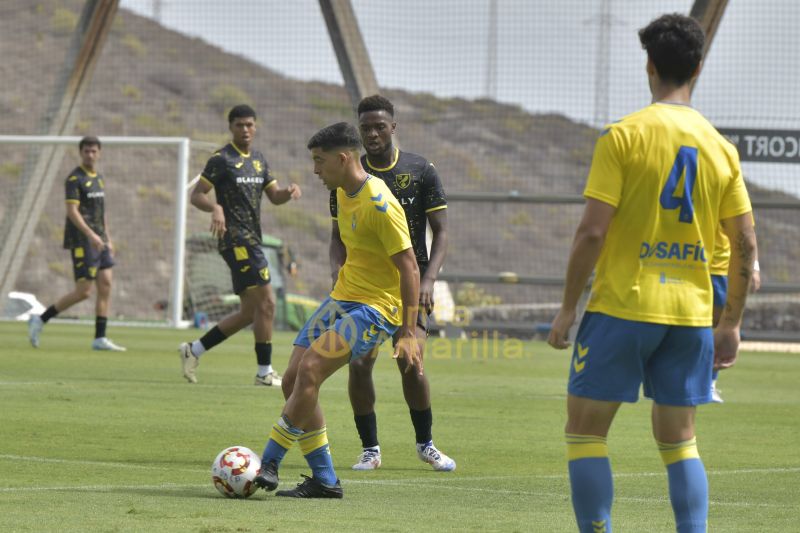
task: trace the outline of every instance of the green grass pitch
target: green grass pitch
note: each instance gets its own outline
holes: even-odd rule
[[[210,480],[210,463],[219,451],[230,445],[245,445],[260,453],[283,402],[280,390],[253,387],[254,360],[251,335],[241,333],[202,358],[197,386],[186,384],[181,375],[176,346],[198,332],[160,329],[109,328],[112,339],[130,349],[127,353],[91,352],[91,326],[47,325],[38,351],[28,346],[25,324],[0,322],[0,531],[184,531],[207,532],[288,531],[575,531],[564,456],[565,386],[569,356],[538,343],[431,340],[425,366],[432,385],[435,442],[459,464],[454,473],[436,473],[415,457],[413,433],[396,369],[385,347],[375,368],[379,430],[384,467],[369,473],[349,470],[360,450],[346,392],[346,372],[341,371],[322,386],[321,401],[326,414],[333,457],[346,493],[341,501],[287,501],[262,492],[247,500],[226,500],[217,493]],[[800,356],[744,353],[735,369],[724,373],[720,382],[727,403],[702,407],[698,415],[698,445],[710,475],[710,531],[797,531],[800,526],[800,416]],[[664,470],[649,430],[649,400],[622,407],[608,440],[617,489],[613,517],[616,532],[674,532]],[[281,469],[282,486],[293,486],[308,469],[298,450],[291,450]],[[292,337],[282,332],[274,339],[276,368],[285,369]]]

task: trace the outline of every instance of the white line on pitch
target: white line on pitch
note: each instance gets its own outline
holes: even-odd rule
[[[26,461],[31,462],[68,464],[152,470],[165,470],[196,473],[201,474],[201,470],[189,468],[175,468],[165,464],[155,465],[147,465],[131,463],[52,458],[6,454],[0,454],[0,460]],[[453,476],[447,481],[460,482],[513,479],[560,479],[567,480],[569,476],[565,474],[541,474],[519,475],[485,476]],[[725,470],[708,470],[707,475],[777,474],[792,473],[800,473],[800,467],[777,467],[775,468],[761,468]],[[408,483],[431,485],[442,481],[440,475],[432,474],[437,477],[389,479],[366,480],[362,479],[344,479],[348,482],[359,483],[372,483],[389,485],[394,484],[402,485]],[[625,472],[614,474],[614,478],[628,478],[657,477],[666,476],[665,472]]]
[[[179,490],[191,488],[209,488],[213,485],[209,484],[171,484],[149,485],[88,485],[41,487],[0,487],[0,492],[25,492],[48,491],[93,491],[106,492],[114,490],[154,490],[158,489],[171,490]]]
[[[47,463],[72,464],[93,466],[140,469],[151,470],[163,470],[186,472],[199,473],[198,469],[178,468],[174,468],[167,464],[157,465],[145,465],[132,463],[110,462],[84,460],[64,459],[4,454],[0,454],[0,460],[8,460]]]
[[[210,488],[210,484],[160,484],[156,485],[87,485],[44,487],[0,487],[0,493],[9,492],[83,491],[96,492],[109,492],[117,490],[180,490],[192,488]],[[564,500],[565,494],[560,492],[546,492],[494,489],[475,487],[460,487],[450,484],[432,485],[425,486],[429,488],[451,491],[472,492],[488,494],[502,494],[523,496],[535,498],[554,498]],[[741,507],[787,508],[792,506],[764,503],[712,501],[708,504],[716,506]],[[615,501],[659,504],[668,502],[668,498],[650,498],[615,496]],[[371,485],[384,485],[418,487],[417,483],[385,483],[380,480],[345,480],[345,484],[353,483]]]
[[[426,484],[424,489],[438,489],[450,491],[472,492],[490,494],[504,494],[535,497],[550,497],[560,499],[564,499],[567,493],[557,492],[545,492],[483,488],[479,487],[462,487],[449,484]],[[793,508],[793,506],[776,504],[743,502],[739,501],[729,502],[709,500],[709,505],[736,507],[758,507],[781,508]],[[386,483],[379,480],[350,480],[342,480],[347,484],[351,483],[373,485],[383,485],[415,487],[419,487],[418,483],[401,482],[397,483]],[[650,498],[615,496],[615,501],[643,503],[669,503],[668,498]]]

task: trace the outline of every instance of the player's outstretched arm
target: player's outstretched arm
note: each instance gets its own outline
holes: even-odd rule
[[[579,299],[585,288],[601,252],[609,226],[616,210],[614,206],[592,198],[588,198],[581,221],[576,231],[570,256],[566,275],[564,295],[561,307],[551,326],[548,343],[556,349],[566,349],[570,344],[567,340],[569,329],[575,321]]]
[[[740,326],[748,292],[753,276],[754,263],[757,252],[757,243],[753,223],[752,213],[748,213],[722,220],[722,226],[731,243],[731,254],[728,273],[728,286],[727,299],[718,325],[715,330],[715,359],[714,366],[718,369],[728,368],[735,364],[740,338]]]
[[[105,244],[100,236],[99,236],[89,227],[79,210],[79,204],[69,200],[66,204],[67,216],[72,223],[86,236],[91,246],[98,250],[102,250],[105,246]]]
[[[266,195],[272,204],[279,205],[286,203],[291,200],[295,200],[300,198],[302,194],[300,187],[294,183],[291,184],[285,188],[280,188],[277,186],[277,182],[272,182],[275,184],[270,184],[265,190]]]
[[[416,324],[418,312],[419,292],[419,272],[415,254],[410,247],[390,257],[400,273],[400,286],[403,309],[402,325],[399,330],[399,338],[395,348],[393,358],[404,357],[407,363],[406,372],[411,368],[415,368],[419,375],[423,375],[423,367],[416,336]]]

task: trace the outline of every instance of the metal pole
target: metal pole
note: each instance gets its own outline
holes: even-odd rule
[[[357,22],[350,0],[319,0],[321,10],[325,20],[333,47],[338,60],[344,81],[354,109],[362,98],[378,92],[378,84],[370,61],[368,52]]]
[[[173,327],[186,327],[183,321],[184,279],[187,202],[187,195],[186,186],[189,176],[190,139],[184,139],[179,143],[178,160],[178,169],[176,179],[176,204],[174,238],[173,271],[170,303],[171,315],[170,319]]]
[[[497,75],[498,37],[497,33],[498,23],[498,5],[497,0],[490,0],[489,9],[486,69],[484,92],[484,96],[495,101],[497,97]]]
[[[704,60],[706,59],[718,28],[727,6],[728,0],[695,0],[690,11],[690,16],[696,19],[700,24],[706,36],[703,53]],[[698,78],[692,81],[692,90],[693,90]]]
[[[119,0],[87,0],[75,30],[61,77],[39,130],[54,135],[64,134],[71,131],[77,116],[79,104],[92,78],[93,71],[101,52],[118,7]],[[16,280],[31,241],[31,237],[63,157],[65,146],[45,146],[37,150],[29,157],[23,178],[24,189],[15,200],[15,208],[5,215],[9,218],[7,226],[3,228],[5,242],[0,245],[0,303],[4,302]]]

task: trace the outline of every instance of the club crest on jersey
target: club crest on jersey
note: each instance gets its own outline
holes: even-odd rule
[[[253,166],[256,172],[258,173],[262,172],[263,167],[262,166],[261,162],[258,160],[254,160],[253,162]]]
[[[410,183],[411,179],[411,174],[406,173],[402,174],[397,174],[395,177],[395,183],[398,188],[403,189],[407,188]]]

